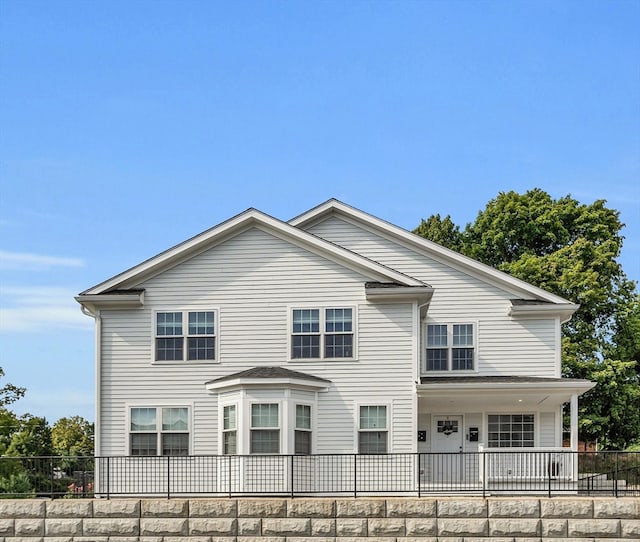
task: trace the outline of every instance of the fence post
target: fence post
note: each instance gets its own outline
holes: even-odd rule
[[[171,456],[167,456],[167,499],[170,499],[171,495],[170,490],[170,462]]]
[[[229,496],[231,499],[232,493],[232,480],[231,482],[232,474],[231,455],[227,455],[228,461],[228,474],[227,472],[228,480],[228,490]]]
[[[54,458],[50,456],[50,495],[52,499],[54,496]]]
[[[551,498],[552,477],[554,466],[552,456],[550,452],[548,455],[547,467],[548,475],[548,497]]]
[[[357,454],[353,454],[354,464],[354,498],[357,497]]]
[[[106,475],[107,481],[107,498],[109,501],[110,497],[110,457],[106,457],[107,461],[107,467],[106,472],[107,470],[107,477]]]
[[[619,464],[618,466],[619,453],[617,450],[615,453],[615,461],[614,482],[614,496],[618,498],[618,478],[619,470],[618,472]]]
[[[290,458],[291,458],[290,465],[291,472],[290,474],[291,494],[291,498],[294,498],[294,461],[295,455],[291,455]]]
[[[419,499],[421,496],[421,455],[418,451],[417,457],[418,459],[417,463],[418,463],[417,475],[418,495]]]
[[[486,453],[483,448],[480,453],[481,453],[482,461],[482,488],[483,498],[486,498]]]

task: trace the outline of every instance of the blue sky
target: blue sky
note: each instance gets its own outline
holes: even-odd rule
[[[247,208],[254,207],[286,220],[332,196],[410,230],[432,213],[448,214],[463,227],[499,192],[540,187],[556,198],[568,194],[586,204],[601,198],[621,213],[626,241],[621,261],[629,278],[640,279],[640,4],[636,1],[292,2],[119,1],[89,2],[0,0],[0,362],[8,382],[27,387],[27,395],[13,409],[55,419],[78,414],[93,420],[93,327],[72,298],[75,294]]]

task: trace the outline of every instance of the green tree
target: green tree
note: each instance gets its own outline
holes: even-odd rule
[[[93,455],[94,449],[94,426],[81,416],[75,416],[68,418],[61,418],[52,426],[52,440],[53,450],[56,455],[65,456],[89,456]]]
[[[640,438],[640,420],[634,413],[640,412],[640,399],[638,395],[638,352],[640,345],[640,313],[635,283],[627,278],[618,260],[624,239],[621,233],[623,226],[618,211],[607,208],[605,200],[598,200],[589,205],[582,204],[568,195],[555,200],[543,190],[534,189],[522,194],[511,192],[501,193],[479,212],[474,222],[467,225],[458,238],[445,235],[449,231],[456,231],[455,225],[444,224],[438,215],[422,222],[416,232],[521,279],[579,304],[580,308],[563,327],[563,372],[565,376],[589,379],[598,383],[582,403],[581,439],[597,439],[606,447],[624,447]]]
[[[26,391],[25,388],[15,386],[15,385],[7,383],[0,387],[0,407],[10,404],[18,400],[23,397]],[[0,367],[0,380],[6,375],[2,367]]]
[[[13,433],[10,443],[6,450],[6,456],[23,457],[48,456],[53,454],[51,436],[51,429],[48,424],[46,419],[42,417],[36,417],[29,414],[26,414],[18,418],[19,429]]]
[[[420,224],[413,232],[425,238],[435,242],[450,249],[460,251],[462,247],[462,235],[458,226],[454,224],[449,214],[443,220],[439,214],[430,216],[427,220],[422,219]]]

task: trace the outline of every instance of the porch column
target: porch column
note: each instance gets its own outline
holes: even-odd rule
[[[574,393],[571,397],[570,408],[570,448],[573,452],[578,451],[578,395]]]

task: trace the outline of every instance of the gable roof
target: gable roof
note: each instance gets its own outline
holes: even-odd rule
[[[302,229],[306,229],[330,216],[337,216],[393,241],[471,275],[493,283],[503,288],[511,291],[515,290],[526,297],[559,305],[563,305],[571,312],[575,311],[579,306],[565,299],[494,268],[408,231],[400,227],[332,198],[321,204],[289,220],[289,224]]]
[[[134,288],[142,282],[250,228],[255,227],[338,263],[376,281],[394,282],[404,286],[416,286],[426,288],[430,287],[423,282],[314,235],[252,208],[245,211],[119,274],[80,293],[76,299],[80,302],[88,296],[111,293],[116,290],[126,290]]]

